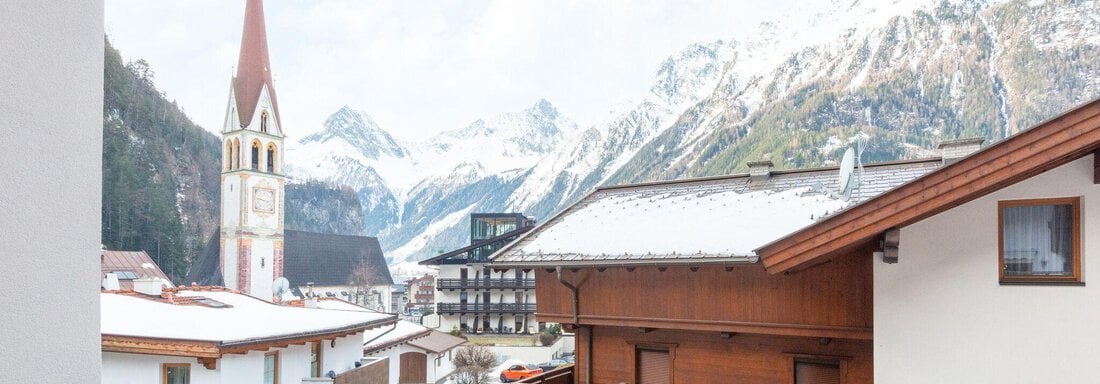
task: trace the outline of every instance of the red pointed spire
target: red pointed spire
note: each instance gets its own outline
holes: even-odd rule
[[[281,122],[271,75],[262,0],[247,0],[239,57],[234,84],[238,115],[242,125],[249,124],[258,104],[263,85],[267,85],[270,95],[275,119],[281,130]]]

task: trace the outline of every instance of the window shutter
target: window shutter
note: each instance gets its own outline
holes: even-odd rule
[[[649,350],[645,349],[638,349],[637,366],[638,384],[668,384],[670,376],[670,361],[668,351]]]
[[[800,362],[795,362],[795,384],[840,384],[840,373],[839,364]]]

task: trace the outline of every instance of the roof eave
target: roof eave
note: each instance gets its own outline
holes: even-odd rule
[[[721,265],[748,265],[757,264],[760,259],[756,256],[732,256],[732,257],[698,258],[656,259],[627,259],[605,260],[558,260],[536,261],[503,261],[493,262],[494,266],[517,268],[535,268],[558,267],[566,268],[609,267],[670,266],[698,266]]]
[[[995,191],[1086,155],[1096,150],[1100,137],[1100,97],[1078,106],[1064,113],[1044,121],[1003,140],[962,158],[955,162],[910,181],[879,195],[830,216],[823,220],[768,243],[756,249],[769,273],[775,274],[789,271],[812,262],[818,258],[832,254],[839,250],[869,239],[854,235],[860,230],[874,232],[878,229],[885,230],[902,227],[986,195]],[[889,217],[885,220],[872,220],[869,214],[898,209],[899,202],[919,192],[935,189],[937,198],[942,200],[930,205],[922,205],[912,217]],[[1003,156],[1011,156],[1018,151],[1032,151],[1029,156],[1017,156],[1004,164],[994,164],[1000,168],[978,172],[969,181],[971,191],[950,199],[941,197],[961,188],[941,190],[941,186],[957,178],[965,179],[983,164],[993,164]],[[991,179],[996,172],[1019,164],[1030,165],[999,179]],[[834,233],[837,229],[862,218],[869,223]],[[1079,147],[1058,148],[1087,136],[1094,140],[1085,144],[1078,143]],[[1039,142],[1057,139],[1056,134],[1064,134],[1062,140],[1041,148]],[[973,183],[980,180],[986,183],[984,188],[978,189]],[[1091,120],[1099,120],[1087,128],[1081,128]],[[819,238],[823,239],[820,244],[812,242]],[[1006,153],[994,155],[998,150]]]

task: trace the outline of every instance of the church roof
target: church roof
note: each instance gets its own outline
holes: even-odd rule
[[[325,234],[301,231],[285,230],[284,235],[284,272],[292,286],[303,286],[310,281],[319,286],[348,285],[352,271],[359,265],[363,265],[370,274],[371,285],[392,285],[393,281],[377,238],[371,237]]]
[[[370,273],[372,285],[392,285],[393,281],[378,240],[373,237],[325,234],[291,230],[285,230],[284,235],[284,275],[294,287],[303,286],[311,282],[318,286],[348,285],[352,271],[359,265],[364,265]],[[210,240],[206,249],[194,263],[186,278],[187,283],[193,282],[204,285],[224,285],[223,278],[219,269],[220,237],[220,228],[217,228]]]
[[[238,116],[243,125],[251,120],[259,101],[264,84],[268,89],[275,118],[281,130],[282,125],[271,73],[262,0],[248,0],[246,5],[244,25],[243,29],[238,63],[233,83]]]

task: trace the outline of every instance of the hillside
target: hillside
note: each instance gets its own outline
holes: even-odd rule
[[[106,248],[120,250],[145,250],[171,278],[178,279],[185,275],[192,259],[202,250],[208,237],[217,224],[220,191],[219,140],[192,122],[174,101],[169,101],[153,84],[154,72],[143,60],[123,64],[119,51],[106,44],[104,81],[102,242]]]
[[[124,64],[119,52],[108,41],[106,45],[104,82],[102,243],[106,248],[117,250],[146,250],[172,280],[180,281],[217,227],[220,213],[220,140],[213,134],[194,124],[179,107],[154,85],[154,71],[142,59]],[[315,232],[362,235],[363,231],[363,212],[356,192],[319,182],[287,184],[285,228]]]
[[[829,165],[860,137],[865,144],[864,162],[928,156],[940,140],[981,136],[993,142],[1099,95],[1096,73],[1100,70],[1100,5],[1094,2],[1006,2],[921,0],[886,2],[817,2],[789,18],[762,24],[753,34],[689,46],[658,64],[647,93],[613,110],[608,119],[577,129],[561,129],[551,146],[539,147],[534,161],[495,157],[493,153],[458,151],[440,146],[443,160],[428,172],[413,147],[388,138],[391,127],[379,127],[363,112],[350,119],[340,110],[330,120],[342,123],[324,147],[306,140],[291,145],[326,149],[304,151],[310,156],[287,156],[297,173],[352,186],[359,191],[371,232],[379,234],[397,273],[416,271],[415,262],[437,251],[465,244],[469,212],[519,211],[543,220],[600,185],[726,174],[743,171],[748,160],[771,159],[781,168]],[[508,148],[509,129],[479,137],[478,148]],[[520,120],[525,127],[545,127],[532,120]],[[523,115],[537,108],[502,115]],[[336,125],[326,121],[325,131],[332,131]]]

